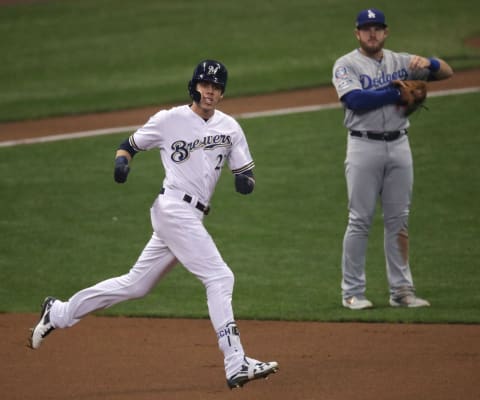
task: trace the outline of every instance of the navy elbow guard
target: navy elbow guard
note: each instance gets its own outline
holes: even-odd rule
[[[119,145],[118,150],[124,150],[128,152],[132,158],[133,158],[138,151],[138,150],[134,148],[130,142],[130,138],[127,138]]]
[[[254,178],[249,176],[245,174],[236,174],[235,177],[235,185],[236,191],[242,194],[249,194],[254,190],[255,182]]]
[[[128,174],[130,170],[127,157],[123,156],[120,156],[115,159],[114,176],[114,178],[117,183],[124,183],[127,179]]]

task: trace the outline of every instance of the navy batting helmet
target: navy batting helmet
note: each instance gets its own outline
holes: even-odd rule
[[[196,86],[198,82],[204,81],[214,83],[221,86],[223,95],[226,88],[228,73],[226,67],[221,63],[217,61],[213,60],[204,60],[198,64],[195,68],[193,73],[192,78],[189,82],[188,87],[189,93],[191,97],[195,102],[199,102],[201,97],[200,93],[196,90]]]

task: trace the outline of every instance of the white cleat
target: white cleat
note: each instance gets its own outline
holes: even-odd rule
[[[391,297],[390,298],[389,302],[392,307],[406,307],[410,308],[427,307],[431,305],[428,301],[411,294],[405,296],[397,298]]]
[[[239,371],[231,377],[227,379],[227,384],[230,389],[238,388],[253,380],[262,378],[266,379],[269,375],[278,371],[279,367],[277,361],[266,362],[262,362],[248,357],[244,357],[244,362]]]
[[[30,347],[33,349],[38,349],[42,343],[43,339],[55,329],[52,325],[50,321],[50,310],[53,304],[57,300],[53,297],[47,297],[42,304],[42,310],[41,308],[40,318],[37,324],[34,328],[31,328],[31,335],[29,341]]]
[[[342,300],[342,305],[346,308],[348,308],[354,310],[358,310],[372,308],[373,306],[372,302],[371,302],[367,299],[363,297],[352,296],[352,297],[347,298]]]

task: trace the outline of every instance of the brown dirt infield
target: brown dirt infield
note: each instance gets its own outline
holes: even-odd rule
[[[1,394],[5,400],[71,399],[80,400],[106,399],[111,400],[191,399],[338,400],[409,399],[464,400],[480,398],[478,374],[480,364],[479,325],[439,325],[285,322],[239,321],[244,344],[249,354],[262,359],[276,359],[280,364],[280,371],[267,380],[255,381],[238,390],[230,391],[225,384],[221,355],[208,320],[87,317],[75,327],[53,332],[39,350],[34,351],[26,347],[27,328],[36,321],[37,315],[0,315]]]
[[[276,359],[280,364],[280,371],[267,380],[252,382],[240,390],[230,391],[225,384],[222,361],[209,320],[88,317],[72,329],[55,331],[37,352],[27,348],[28,328],[36,322],[37,314],[0,314],[0,397],[7,400],[71,399],[76,400],[224,399],[281,400],[370,400],[374,399],[403,400],[407,398],[442,400],[471,400],[480,398],[479,372],[480,368],[480,325],[444,325],[239,321],[245,348],[250,355],[260,359]],[[161,106],[138,110],[0,124],[0,141],[119,126],[140,125]],[[309,89],[240,99],[225,99],[220,109],[233,114],[337,101],[332,87]],[[431,90],[480,86],[480,75],[477,70],[460,72],[447,82],[431,83]]]

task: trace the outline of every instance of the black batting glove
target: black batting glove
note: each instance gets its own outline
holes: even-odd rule
[[[120,156],[115,159],[114,176],[114,180],[118,183],[124,183],[127,179],[128,173],[129,175],[130,168],[128,164],[128,160],[126,156]]]
[[[249,194],[254,190],[255,182],[254,178],[248,176],[244,174],[236,174],[235,177],[235,185],[236,191],[242,194]]]

